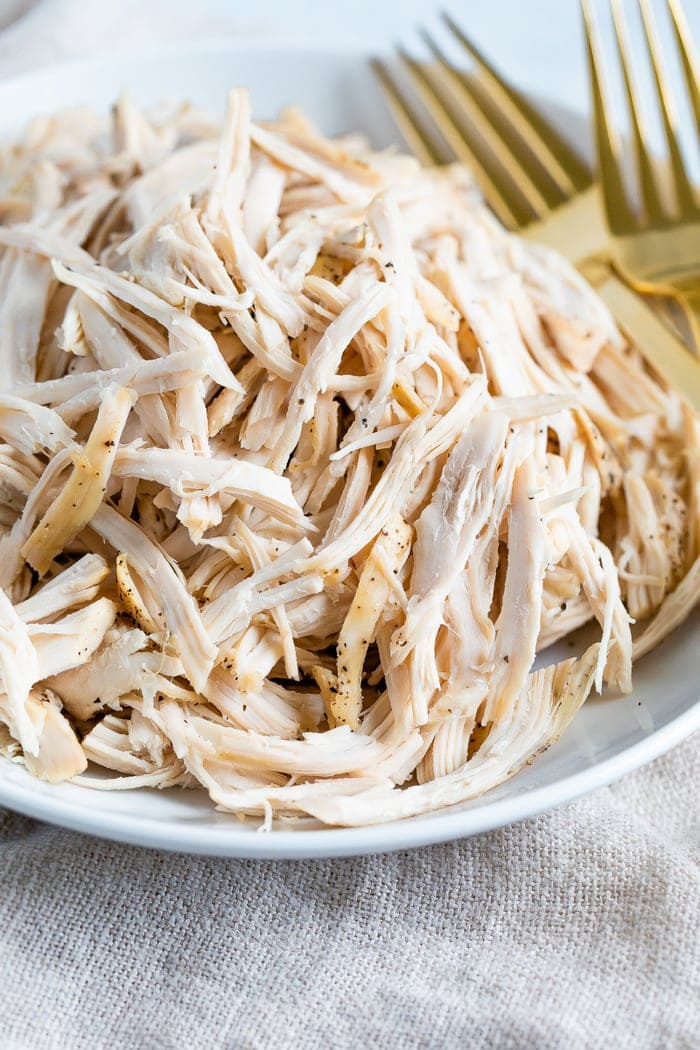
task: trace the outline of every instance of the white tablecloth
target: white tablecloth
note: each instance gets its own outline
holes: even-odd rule
[[[106,843],[49,827],[0,810],[0,1048],[11,1050],[130,1050],[134,1048],[396,1048],[413,1047],[572,1050],[613,1046],[638,1050],[696,1050],[700,1043],[700,902],[698,788],[700,781],[700,735],[650,767],[561,811],[469,841],[391,856],[297,864],[228,861],[181,857]],[[244,8],[228,3],[45,0],[0,34],[0,75],[106,46],[138,47],[155,34],[171,39],[194,34],[304,35],[319,40],[342,32],[344,42],[376,46],[426,14],[424,2],[380,3],[359,0],[346,8],[313,0],[292,5],[263,0]],[[472,30],[489,46],[497,39],[510,71],[524,87],[556,94],[565,105],[584,107],[583,71],[575,72],[563,43],[576,29],[576,4],[549,0],[525,5],[493,0],[473,11]]]

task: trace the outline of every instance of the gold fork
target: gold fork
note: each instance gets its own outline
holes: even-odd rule
[[[547,222],[539,239],[558,249],[575,263],[605,251],[609,238],[596,186],[587,165],[548,121],[518,92],[502,78],[477,47],[447,13],[442,18],[458,42],[476,62],[481,77],[478,82],[450,63],[436,41],[424,30],[422,35],[435,60],[430,64],[421,63],[399,48],[399,57],[427,114],[427,121],[410,101],[387,65],[376,58],[373,63],[393,115],[410,149],[425,164],[443,164],[457,159],[468,163],[489,205],[507,229],[534,232],[544,218]]]
[[[556,248],[576,264],[594,285],[620,325],[668,383],[683,392],[696,410],[700,412],[700,366],[649,306],[611,271],[604,258],[610,242],[596,186],[592,185],[589,169],[547,120],[501,76],[449,16],[444,16],[449,29],[476,62],[480,75],[478,82],[453,66],[430,35],[423,34],[435,58],[430,65],[416,61],[404,51],[399,52],[403,68],[407,72],[421,104],[416,106],[386,63],[376,59],[373,64],[390,109],[410,149],[425,164],[443,164],[459,159],[469,164],[488,204],[507,228]]]
[[[671,175],[673,204],[665,202],[655,170],[632,67],[624,14],[620,0],[611,0],[616,43],[622,71],[631,124],[641,208],[638,212],[630,203],[620,162],[620,147],[613,128],[603,80],[603,67],[596,41],[596,23],[589,0],[581,0],[590,70],[599,171],[606,216],[611,235],[611,256],[614,264],[626,281],[641,291],[674,297],[685,313],[696,347],[700,350],[700,203],[687,172],[676,126],[671,87],[663,65],[653,13],[648,0],[638,0],[644,34],[667,144],[667,164]],[[688,30],[678,0],[667,0],[691,106],[700,136],[700,88]]]

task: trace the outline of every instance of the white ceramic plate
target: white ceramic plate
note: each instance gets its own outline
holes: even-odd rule
[[[170,850],[245,857],[295,858],[358,854],[411,847],[467,836],[531,816],[567,802],[648,762],[700,727],[700,688],[697,651],[700,646],[700,613],[696,615],[634,670],[635,693],[628,697],[589,700],[563,738],[519,775],[480,799],[428,815],[369,828],[329,829],[304,821],[280,824],[267,834],[258,833],[254,822],[244,824],[231,815],[216,813],[204,792],[167,791],[99,792],[69,784],[52,786],[36,781],[20,767],[0,758],[0,804],[57,824],[109,838]],[[114,57],[56,67],[0,83],[0,134],[17,131],[34,115],[66,106],[86,104],[106,109],[125,85],[140,102],[153,103],[185,96],[214,111],[220,112],[227,88],[240,84],[251,88],[256,115],[266,117],[292,102],[302,105],[329,134],[361,128],[379,147],[394,142],[397,136],[365,59],[355,53],[310,52],[298,49],[264,50],[209,43],[151,56]],[[586,132],[582,120],[571,114],[567,127]]]

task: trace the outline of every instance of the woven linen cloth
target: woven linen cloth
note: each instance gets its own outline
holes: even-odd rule
[[[143,1050],[237,1048],[447,1048],[515,1050],[600,1050],[696,1050],[700,1044],[700,825],[696,795],[700,776],[700,734],[649,767],[562,810],[469,840],[393,855],[311,862],[237,861],[173,855],[102,842],[0,811],[0,1047],[15,1050]]]

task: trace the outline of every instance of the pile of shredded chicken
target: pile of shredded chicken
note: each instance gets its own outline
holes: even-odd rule
[[[310,815],[330,824],[357,825],[403,817],[466,800],[505,780],[558,737],[594,687],[630,691],[632,664],[687,616],[700,591],[700,427],[680,396],[660,386],[584,280],[553,252],[507,234],[483,207],[463,167],[425,171],[409,156],[372,152],[359,138],[325,139],[296,111],[270,124],[252,124],[246,92],[232,91],[222,130],[190,107],[148,116],[123,97],[108,120],[78,111],[36,121],[21,142],[0,154],[0,718],[2,751],[40,778],[111,789],[203,785],[218,808],[244,815]],[[536,652],[595,620],[599,639],[581,654],[532,670]]]

